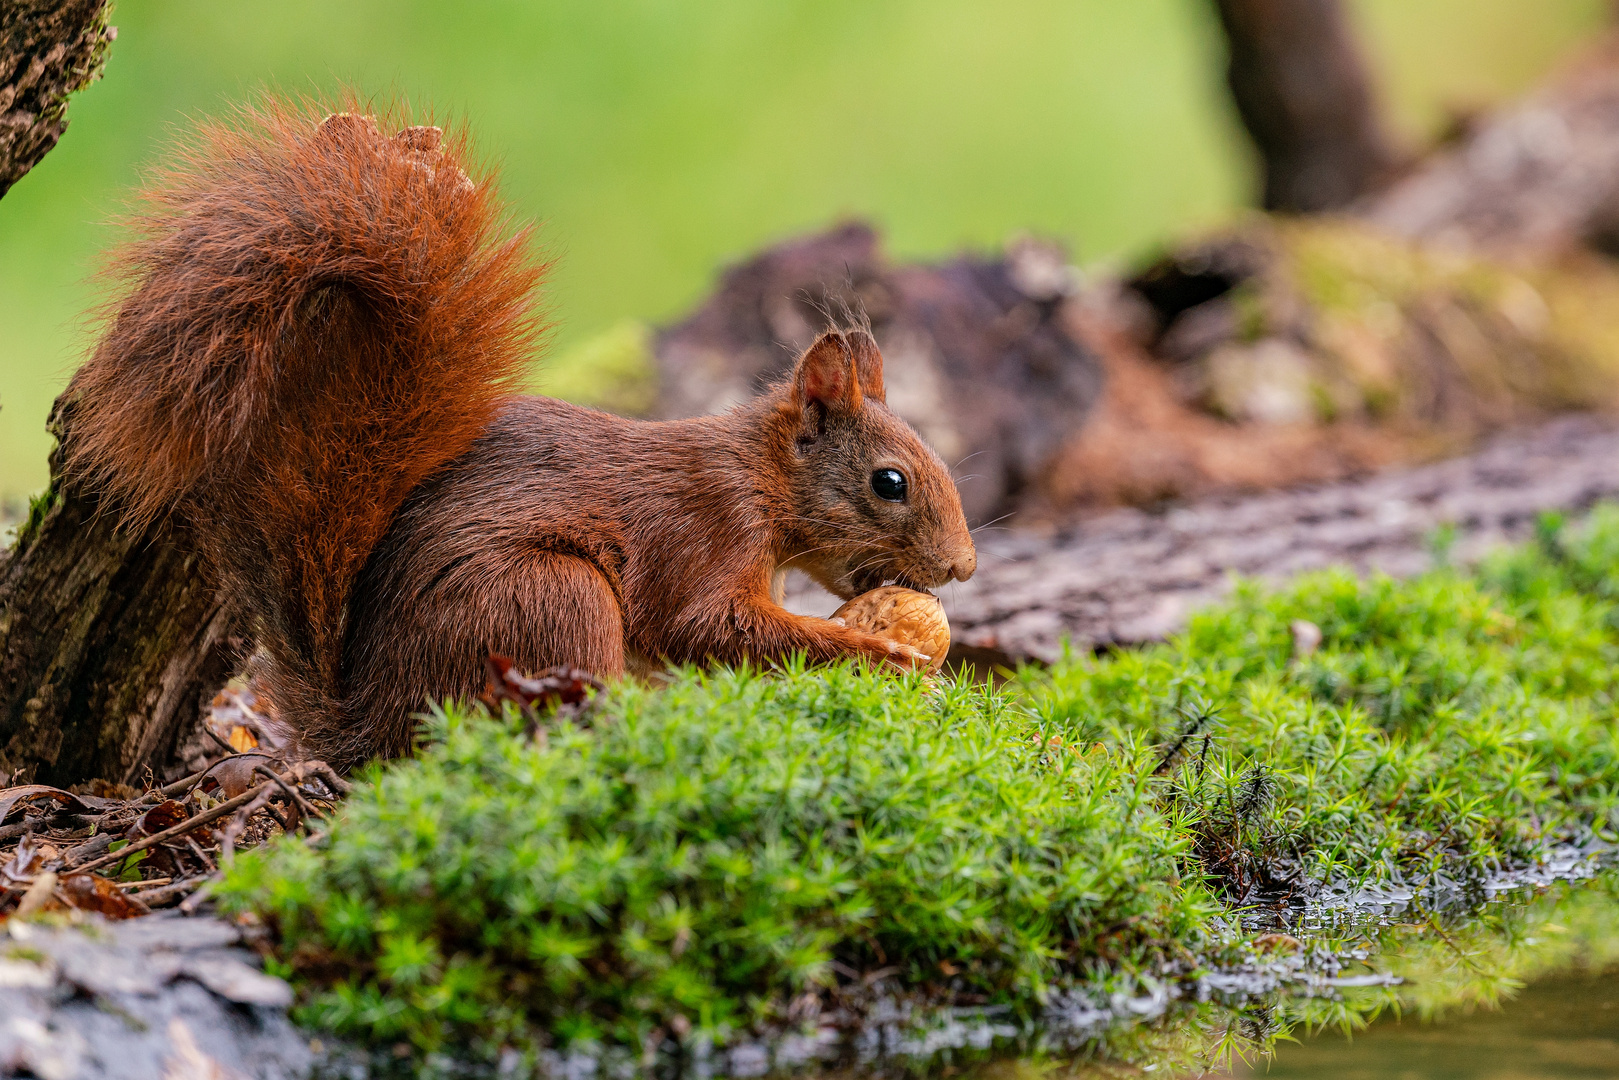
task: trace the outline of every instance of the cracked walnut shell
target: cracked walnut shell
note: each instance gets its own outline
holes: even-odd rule
[[[832,616],[851,628],[873,634],[916,649],[929,657],[925,670],[935,672],[942,669],[950,644],[949,624],[941,603],[934,595],[891,584],[871,590],[848,600]]]

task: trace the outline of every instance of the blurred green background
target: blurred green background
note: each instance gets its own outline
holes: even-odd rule
[[[303,93],[351,83],[471,120],[482,148],[502,162],[505,191],[523,216],[543,220],[542,240],[558,261],[549,296],[557,331],[535,385],[578,394],[606,343],[632,336],[629,320],[668,320],[702,297],[720,267],[770,242],[856,215],[879,223],[894,254],[922,256],[997,245],[1021,229],[1062,237],[1083,263],[1137,254],[1162,237],[1230,215],[1251,192],[1248,154],[1223,90],[1221,43],[1206,0],[504,0],[276,0],[115,0],[116,39],[103,80],[74,100],[68,136],[0,205],[0,499],[12,503],[44,484],[47,407],[86,347],[96,255],[117,235],[111,222],[144,166],[159,159],[174,128],[266,86]],[[1350,0],[1394,124],[1412,144],[1433,137],[1452,108],[1479,108],[1519,92],[1609,17],[1609,0]]]

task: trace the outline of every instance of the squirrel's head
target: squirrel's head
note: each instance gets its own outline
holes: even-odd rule
[[[835,594],[846,599],[890,581],[922,590],[971,577],[976,567],[976,552],[964,518],[959,496],[946,464],[885,403],[882,356],[869,332],[855,330],[824,332],[797,361],[779,406],[793,437],[788,455],[793,521],[783,523],[794,540],[790,564],[804,570]]]

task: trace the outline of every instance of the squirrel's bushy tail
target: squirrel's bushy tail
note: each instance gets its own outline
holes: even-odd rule
[[[412,488],[468,448],[497,412],[527,359],[538,328],[532,299],[541,276],[522,235],[512,235],[490,185],[464,172],[465,140],[348,111],[319,120],[325,111],[270,101],[208,126],[145,193],[133,240],[114,255],[109,272],[124,286],[99,346],[73,379],[66,405],[65,462],[70,476],[100,492],[135,527],[179,510],[232,600],[251,610],[274,668],[270,694],[289,722],[340,707],[339,669],[346,609],[354,579]]]

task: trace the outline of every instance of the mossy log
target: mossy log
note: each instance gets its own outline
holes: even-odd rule
[[[987,666],[1056,660],[1068,643],[1081,650],[1161,640],[1184,629],[1191,613],[1220,601],[1240,576],[1276,584],[1298,574],[1337,566],[1404,577],[1420,573],[1445,560],[1467,566],[1498,546],[1530,537],[1544,514],[1579,516],[1599,502],[1619,499],[1619,427],[1600,417],[1576,416],[1495,438],[1474,455],[1323,487],[1193,501],[1159,513],[1127,508],[1085,521],[1066,535],[1043,538],[1008,533],[985,539],[975,578],[941,592],[952,630],[951,666]],[[788,600],[807,613],[824,614],[832,600],[805,590]]]

